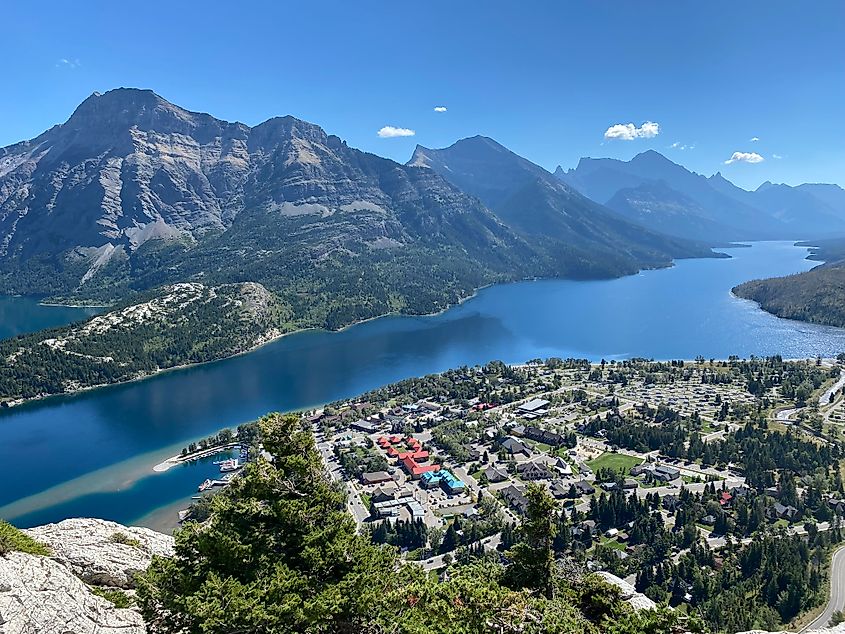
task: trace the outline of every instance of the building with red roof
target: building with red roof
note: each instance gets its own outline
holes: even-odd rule
[[[410,476],[414,479],[419,479],[423,473],[434,471],[438,471],[440,469],[440,465],[420,465],[410,456],[406,456],[402,461],[403,466]]]

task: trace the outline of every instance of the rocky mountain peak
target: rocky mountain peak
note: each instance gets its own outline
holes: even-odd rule
[[[150,90],[130,88],[118,88],[102,94],[95,92],[79,105],[64,126],[75,129],[84,129],[89,127],[115,129],[135,127],[144,130],[168,131],[173,128],[188,131],[195,122],[196,115],[171,103]]]

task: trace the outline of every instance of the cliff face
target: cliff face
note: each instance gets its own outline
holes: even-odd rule
[[[210,274],[220,268],[237,268],[238,282],[243,268],[261,282],[257,260],[270,255],[286,260],[299,251],[309,266],[330,253],[367,254],[414,244],[456,248],[481,258],[492,249],[515,249],[514,258],[528,248],[478,201],[456,189],[432,171],[408,167],[355,149],[318,126],[289,116],[274,118],[252,128],[187,111],[146,90],[120,89],[87,98],[67,121],[31,140],[0,149],[0,270],[9,276],[0,285],[7,291],[24,277],[21,293],[95,293],[93,289],[130,281],[140,287],[156,286],[164,276],[180,281],[192,274]],[[200,244],[212,252],[210,265],[198,256],[184,256]],[[255,234],[263,236],[266,243],[255,249]],[[117,288],[112,296],[125,296],[128,290]],[[220,253],[231,249],[223,262]]]
[[[173,538],[144,528],[126,527],[109,521],[90,519],[70,519],[62,522],[30,529],[24,532],[51,548],[52,556],[48,557],[12,552],[0,558],[0,631],[6,634],[144,634],[146,629],[139,613],[131,608],[120,608],[96,593],[104,590],[122,592],[129,598],[134,587],[134,574],[145,569],[154,555],[170,555],[173,547]]]

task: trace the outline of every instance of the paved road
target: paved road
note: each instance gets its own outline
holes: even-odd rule
[[[845,608],[845,547],[841,547],[833,554],[830,575],[830,588],[831,594],[830,599],[824,611],[817,619],[805,627],[801,632],[826,627],[830,620],[834,612]]]
[[[792,416],[801,410],[801,408],[790,408],[781,410],[776,413],[776,420],[780,422],[791,422]]]
[[[422,566],[424,570],[428,571],[445,567],[444,558],[446,554],[450,554],[453,558],[455,555],[455,550],[420,562],[415,562]],[[501,542],[501,533],[498,533],[492,536],[484,538],[480,540],[485,551],[491,551],[497,549],[497,548]]]
[[[828,405],[831,394],[837,391],[845,386],[845,369],[841,373],[840,377],[836,383],[822,394],[819,398],[819,405]]]

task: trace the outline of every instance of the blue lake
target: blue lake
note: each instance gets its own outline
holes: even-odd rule
[[[40,304],[37,299],[25,297],[18,297],[0,296],[0,340],[17,335],[66,324],[71,322],[88,318],[101,310],[94,308],[79,308],[59,306],[45,306]]]
[[[471,300],[432,317],[384,317],[335,333],[311,331],[282,338],[249,354],[211,364],[161,374],[148,380],[30,404],[0,413],[0,461],[8,475],[0,493],[0,516],[25,527],[71,516],[94,516],[161,527],[172,523],[175,511],[215,469],[208,463],[175,468],[157,475],[150,468],[194,439],[272,411],[298,409],[346,397],[407,377],[497,359],[512,362],[551,356],[603,359],[637,357],[661,359],[781,354],[787,358],[834,355],[845,350],[845,330],[778,319],[731,295],[730,288],[746,280],[807,270],[816,264],[805,259],[808,250],[780,242],[730,249],[731,259],[682,260],[671,268],[608,281],[537,281],[488,287]],[[10,332],[28,324],[4,325]]]

